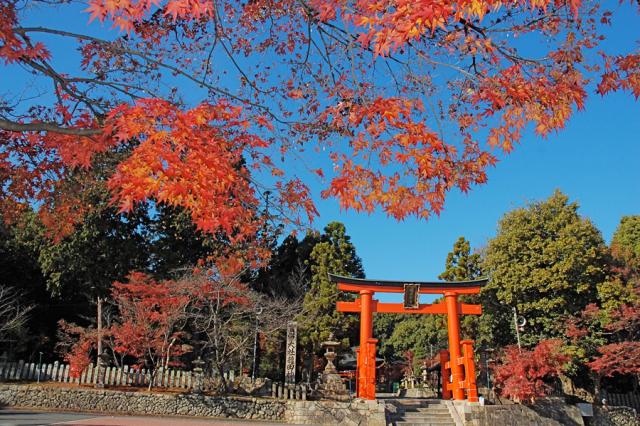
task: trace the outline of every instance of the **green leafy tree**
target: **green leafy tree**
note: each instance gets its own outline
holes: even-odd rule
[[[399,357],[404,353],[408,351],[412,352],[417,360],[428,358],[437,355],[439,350],[447,348],[447,344],[448,340],[446,318],[442,315],[407,315],[402,320],[398,322],[394,328],[392,333],[386,343],[393,348],[395,357]]]
[[[77,300],[83,297],[92,300],[98,296],[106,297],[113,282],[124,279],[131,270],[146,270],[148,255],[148,248],[144,236],[140,233],[144,219],[143,214],[130,215],[125,221],[121,218],[116,209],[108,205],[107,192],[95,194],[94,202],[101,205],[85,217],[84,221],[78,225],[73,233],[58,242],[52,242],[45,238],[41,239],[38,260],[47,283],[47,287],[52,294],[63,300]]]
[[[35,214],[31,211],[25,211],[22,218],[28,218],[22,226],[8,226],[4,224],[0,224],[0,284],[15,288],[19,288],[26,292],[28,297],[32,297],[34,291],[39,291],[43,286],[42,274],[37,259],[38,256],[37,245],[29,244],[24,236],[39,232],[33,226],[31,219]]]
[[[612,273],[610,278],[598,287],[598,291],[600,302],[603,308],[608,311],[616,309],[622,305],[636,302],[639,296],[640,288],[640,216],[625,216],[621,220],[613,236],[611,244],[611,265]]]
[[[353,300],[351,295],[338,291],[335,284],[329,281],[328,273],[359,278],[365,278],[361,260],[357,255],[355,247],[346,233],[345,225],[338,222],[331,222],[325,227],[319,241],[313,248],[309,261],[311,272],[311,280],[310,287],[303,300],[304,324],[301,328],[301,342],[315,351],[319,349],[321,342],[329,338],[331,333],[346,346],[356,344],[358,318],[354,315],[346,315],[336,311],[336,301],[341,300]]]
[[[565,316],[574,315],[583,310],[585,306],[596,299],[597,286],[605,280],[607,275],[607,251],[601,234],[589,220],[578,215],[578,203],[571,203],[566,195],[557,190],[550,198],[507,213],[500,221],[497,236],[488,243],[484,267],[491,279],[485,291],[497,303],[484,308],[497,312],[492,327],[493,337],[503,341],[493,342],[500,345],[513,342],[513,336],[509,339],[504,331],[509,329],[513,333],[513,327],[509,322],[508,310],[515,306],[518,313],[527,319],[527,324],[521,336],[524,344],[531,345],[543,339],[564,336]]]
[[[12,225],[0,225],[0,286],[4,285],[20,293],[23,301],[33,307],[27,320],[20,329],[20,335],[12,337],[8,340],[0,344],[0,356],[6,351],[9,356],[33,360],[37,355],[38,349],[51,353],[53,349],[51,338],[55,333],[57,321],[63,308],[69,310],[70,306],[60,307],[58,302],[53,300],[46,287],[46,283],[38,260],[42,230],[41,224],[35,220],[36,214],[31,210],[24,210],[19,218],[19,222]]]
[[[73,172],[68,184],[77,186],[84,204],[92,206],[81,222],[75,225],[64,238],[53,240],[40,214],[28,209],[22,211],[13,226],[0,226],[0,282],[23,291],[25,299],[35,306],[27,326],[31,335],[21,339],[21,347],[16,349],[26,356],[39,350],[52,354],[56,324],[62,319],[83,324],[96,315],[95,301],[98,296],[109,296],[112,282],[122,280],[132,271],[141,271],[160,279],[175,278],[210,253],[216,245],[215,237],[198,232],[185,211],[161,204],[149,203],[137,205],[128,215],[121,215],[110,201],[111,197],[102,178],[113,165],[113,160],[120,153],[108,153],[96,160],[94,168],[90,171],[80,169]]]

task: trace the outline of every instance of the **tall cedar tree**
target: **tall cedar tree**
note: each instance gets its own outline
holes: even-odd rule
[[[523,344],[532,345],[545,338],[564,337],[565,317],[577,314],[596,298],[597,286],[605,280],[607,272],[607,251],[601,234],[589,220],[578,215],[578,203],[570,203],[566,195],[557,191],[545,201],[532,203],[526,207],[517,209],[506,214],[500,221],[497,235],[488,244],[484,266],[491,278],[485,292],[495,298],[495,303],[484,307],[489,310],[495,310],[496,314],[491,328],[494,333],[494,343],[500,346],[514,342],[515,334],[510,313],[511,307],[516,307],[518,314],[526,318],[527,324],[521,335]],[[505,335],[504,330],[511,330],[511,336]]]
[[[331,333],[347,347],[358,343],[358,319],[356,315],[346,315],[336,311],[336,301],[341,300],[353,300],[353,296],[338,290],[335,284],[329,281],[328,273],[357,278],[365,278],[361,260],[357,255],[355,247],[346,233],[346,227],[340,222],[331,222],[325,227],[319,243],[315,245],[310,255],[311,283],[309,290],[305,295],[303,303],[304,321],[300,334],[301,343],[314,351],[320,350],[320,343],[328,339]]]
[[[399,0],[392,5],[380,0],[249,1],[169,0],[88,0],[85,10],[66,0],[7,0],[0,2],[0,60],[9,74],[4,80],[36,79],[32,85],[13,84],[0,99],[0,210],[8,221],[28,205],[37,205],[48,226],[64,235],[94,206],[83,202],[84,188],[67,184],[76,169],[91,168],[98,152],[117,151],[135,141],[106,180],[113,201],[124,213],[149,200],[187,209],[198,229],[220,235],[244,250],[272,215],[263,215],[267,185],[278,220],[293,225],[313,220],[318,214],[308,183],[319,178],[323,188],[321,197],[335,197],[342,208],[369,213],[377,209],[396,219],[425,218],[442,210],[447,193],[487,182],[486,170],[517,145],[528,127],[542,137],[562,129],[576,110],[584,109],[589,92],[605,93],[621,90],[640,96],[640,55],[631,36],[626,46],[602,41],[619,15],[635,16],[636,2],[625,2],[615,9],[606,3],[571,0],[537,0],[533,1],[467,0],[458,2]],[[65,28],[61,22],[102,21],[104,26]],[[247,257],[264,258],[264,250],[248,250]],[[532,58],[530,45],[540,50]],[[64,49],[77,55],[58,54]]]

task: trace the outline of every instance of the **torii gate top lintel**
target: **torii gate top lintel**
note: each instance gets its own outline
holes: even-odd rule
[[[487,284],[489,278],[482,278],[474,280],[464,281],[449,281],[445,282],[439,281],[405,281],[383,280],[363,279],[347,277],[333,274],[328,274],[331,282],[336,283],[339,290],[350,292],[358,293],[363,290],[371,290],[375,292],[394,293],[403,293],[407,284],[419,285],[419,294],[444,294],[448,292],[454,292],[458,294],[479,294],[482,287]]]

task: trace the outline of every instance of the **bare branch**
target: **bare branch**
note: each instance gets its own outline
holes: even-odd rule
[[[13,288],[4,285],[0,285],[0,342],[7,338],[9,334],[14,334],[20,330],[25,324],[28,319],[29,313],[33,308],[32,306],[26,306],[21,303],[21,293]]]

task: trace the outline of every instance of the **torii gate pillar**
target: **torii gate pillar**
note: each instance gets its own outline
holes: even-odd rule
[[[373,338],[373,298],[374,292],[370,290],[360,290],[360,305],[361,309],[360,316],[360,341],[361,343],[357,361],[358,369],[357,373],[358,379],[358,386],[357,393],[359,397],[366,399],[375,399],[375,386],[376,378],[375,374],[376,362],[376,346],[377,340]]]
[[[458,361],[460,357],[460,327],[458,307],[458,295],[454,292],[444,292],[447,313],[448,336],[450,364],[453,387],[452,391],[454,400],[464,400],[464,389],[459,385],[464,379],[464,372]]]

